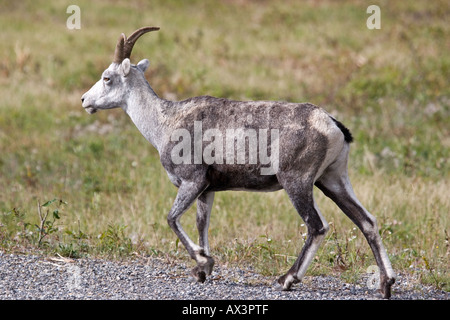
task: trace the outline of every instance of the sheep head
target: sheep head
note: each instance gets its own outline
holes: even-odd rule
[[[124,107],[130,91],[129,88],[135,85],[140,81],[145,80],[144,73],[150,62],[146,59],[142,60],[136,65],[132,65],[130,61],[130,57],[134,44],[140,36],[148,32],[159,30],[159,27],[143,27],[132,33],[128,39],[123,32],[120,36],[116,45],[113,63],[103,72],[100,80],[87,92],[81,97],[82,105],[90,115],[101,109],[110,109],[120,107]]]

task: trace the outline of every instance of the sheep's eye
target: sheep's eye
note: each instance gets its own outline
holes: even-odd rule
[[[110,78],[108,77],[103,77],[103,81],[105,82],[109,82],[110,80]]]

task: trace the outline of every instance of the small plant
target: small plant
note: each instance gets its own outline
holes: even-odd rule
[[[1,243],[2,247],[26,246],[30,245],[42,248],[44,244],[49,244],[44,239],[48,236],[59,231],[57,224],[57,220],[59,220],[61,215],[61,208],[65,201],[59,199],[47,200],[42,206],[38,200],[37,205],[37,210],[39,222],[35,223],[29,220],[29,215],[23,210],[16,207],[1,215],[0,229],[1,233]]]
[[[3,249],[14,247],[17,245],[23,245],[27,243],[32,242],[33,232],[29,230],[29,223],[25,222],[25,213],[21,209],[14,207],[10,211],[6,212],[1,215],[0,229],[1,241],[0,243]]]
[[[79,249],[77,249],[75,245],[72,243],[60,243],[58,246],[57,251],[62,257],[73,258],[79,258],[81,257],[81,253]]]
[[[59,230],[55,224],[56,220],[60,220],[60,216],[59,207],[63,204],[68,204],[64,201],[59,199],[54,199],[46,202],[41,206],[38,200],[38,211],[40,222],[39,227],[37,224],[33,225],[37,228],[38,234],[38,244],[37,242],[38,247],[41,247],[43,239],[47,236]],[[57,208],[52,211],[51,220],[48,220],[48,218],[50,211],[49,207],[55,202],[58,204],[58,208]],[[44,207],[45,212],[42,212]]]
[[[431,281],[430,282],[434,284],[436,288],[441,289],[445,288],[447,284],[443,278],[442,280],[438,272],[433,268],[428,260],[425,256],[423,256],[421,257],[425,265],[425,267],[428,272],[428,276],[431,277]]]
[[[133,247],[131,239],[125,235],[125,229],[128,227],[123,225],[109,224],[107,230],[103,232],[98,236],[100,241],[99,246],[101,251],[110,253],[114,254],[118,253],[120,256],[125,255],[132,252]]]

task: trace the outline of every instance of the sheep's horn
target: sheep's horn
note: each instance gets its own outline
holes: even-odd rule
[[[116,46],[114,58],[114,62],[119,64],[126,58],[130,58],[131,52],[135,43],[140,36],[148,32],[155,31],[159,30],[159,27],[144,27],[137,30],[130,35],[128,39],[123,32],[119,38]]]

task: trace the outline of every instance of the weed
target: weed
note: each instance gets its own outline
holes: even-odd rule
[[[58,200],[59,206],[63,204],[68,204],[62,200],[54,199],[49,201],[48,201],[41,205],[38,200],[38,208],[37,208],[40,221],[40,225],[34,224],[34,226],[38,232],[38,236],[37,245],[40,248],[43,243],[43,238],[58,231],[58,228],[55,222],[60,219],[60,209],[56,208],[52,211],[52,215],[49,220],[48,217],[50,211],[49,207]],[[45,208],[45,212],[43,213],[41,208]],[[30,224],[27,225],[30,226]]]
[[[79,249],[75,248],[77,247],[72,243],[68,243],[66,244],[64,243],[59,243],[56,252],[62,256],[63,257],[72,258],[77,259],[75,258],[80,258],[82,255]]]
[[[107,229],[98,236],[99,241],[98,248],[100,251],[111,255],[125,256],[131,253],[133,249],[133,246],[130,238],[127,237],[124,232],[127,227],[122,225],[114,224],[108,224]]]
[[[440,273],[435,270],[430,264],[428,260],[425,256],[421,256],[422,259],[428,272],[428,276],[432,279],[431,283],[435,286],[440,289],[444,289],[444,288],[448,289],[448,283],[445,282],[449,280],[447,280],[443,277],[442,277]]]

